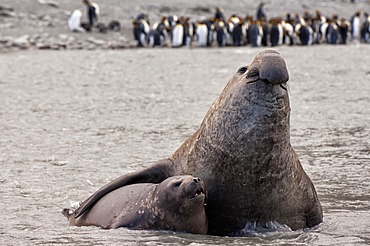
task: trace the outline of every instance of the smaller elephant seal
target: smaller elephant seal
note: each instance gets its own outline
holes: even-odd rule
[[[74,213],[69,209],[63,209],[62,213],[67,217],[71,226],[98,226],[107,229],[111,229],[121,227],[126,227],[130,229],[157,230],[167,230],[192,233],[197,234],[207,234],[208,222],[205,211],[205,200],[207,196],[207,192],[203,181],[193,176],[186,175],[184,176],[174,176],[166,179],[162,182],[158,184],[146,183],[135,184],[119,188],[107,194],[101,199],[88,211],[76,219]]]

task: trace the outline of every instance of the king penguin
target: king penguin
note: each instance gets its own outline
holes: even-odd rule
[[[365,43],[370,43],[370,15],[366,12],[364,13],[365,19],[361,27],[361,41]]]
[[[263,2],[261,2],[258,6],[257,10],[256,15],[257,20],[260,21],[263,19],[267,20],[267,18],[266,14],[264,10],[264,7],[265,3]]]
[[[312,45],[313,43],[313,31],[311,27],[312,26],[307,25],[303,18],[302,18],[298,15],[297,14],[297,18],[299,22],[295,27],[295,34],[296,34],[301,45]]]
[[[326,29],[326,35],[325,33],[326,39],[326,43],[329,44],[337,44],[339,40],[339,32],[338,27],[334,19],[329,19],[328,21],[328,25]]]
[[[270,19],[271,28],[270,29],[270,40],[271,46],[279,46],[283,44],[283,30],[282,21],[280,18]]]
[[[81,22],[82,12],[79,10],[77,9],[73,11],[69,19],[68,20],[68,27],[70,31],[75,32],[83,32],[84,30],[81,26]]]
[[[202,21],[198,22],[197,22],[195,26],[196,26],[195,31],[195,40],[196,46],[202,47],[206,47],[207,45],[208,32],[208,28],[206,24]]]
[[[358,11],[353,15],[351,16],[350,20],[352,28],[351,33],[352,39],[359,39],[360,35],[360,11]]]
[[[338,24],[339,31],[340,37],[340,43],[343,44],[347,44],[348,36],[350,29],[350,25],[349,21],[344,18],[341,18]]]
[[[180,18],[173,27],[172,30],[171,41],[172,47],[181,47],[183,43],[184,35],[184,27],[182,23],[181,22]]]
[[[217,43],[219,47],[222,47],[226,45],[227,36],[226,35],[227,32],[225,24],[223,20],[221,19],[216,19],[215,23],[215,27],[216,37]]]
[[[247,33],[249,44],[253,47],[260,47],[261,45],[263,33],[263,30],[260,24],[256,21],[252,21],[248,29]]]
[[[90,0],[83,0],[83,2],[87,7],[87,12],[90,26],[92,27],[97,23],[99,16],[99,8],[98,4],[90,2]]]
[[[136,19],[132,20],[134,37],[137,42],[138,42],[137,46],[139,47],[143,47],[147,45],[149,40],[149,35],[150,29],[148,16],[145,14],[139,14]]]

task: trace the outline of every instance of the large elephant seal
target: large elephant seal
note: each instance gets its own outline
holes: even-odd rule
[[[201,234],[207,234],[208,223],[205,211],[206,190],[203,181],[192,176],[176,176],[168,178],[159,184],[135,184],[119,188],[107,194],[94,204],[92,208],[81,216],[75,219],[74,213],[65,208],[62,212],[68,219],[71,226],[98,226],[107,229],[122,227],[133,229],[160,230],[168,230]]]
[[[294,230],[311,227],[322,222],[322,209],[312,182],[303,169],[297,156],[290,143],[290,109],[287,82],[289,77],[285,62],[281,55],[275,50],[269,49],[259,53],[250,66],[241,67],[231,79],[208,111],[199,129],[184,142],[170,158],[159,161],[146,169],[129,174],[123,175],[100,189],[82,204],[76,213],[77,217],[81,215],[105,194],[124,185],[143,182],[160,182],[170,176],[184,174],[199,176],[207,185],[209,196],[206,211],[209,222],[209,234],[218,235],[233,235],[252,223],[262,227],[271,222],[276,222],[287,225]]]

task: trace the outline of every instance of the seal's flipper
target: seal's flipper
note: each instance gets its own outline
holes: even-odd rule
[[[97,201],[110,192],[123,186],[138,183],[159,183],[169,177],[174,175],[174,170],[173,163],[169,159],[165,159],[157,162],[148,168],[121,176],[107,184],[102,187],[82,203],[79,208],[75,210],[74,214],[75,218],[77,218],[94,205]]]

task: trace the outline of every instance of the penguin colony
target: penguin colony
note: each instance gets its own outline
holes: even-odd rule
[[[366,11],[362,18],[359,10],[349,18],[339,18],[337,14],[327,18],[318,10],[313,14],[306,11],[301,15],[287,13],[285,17],[276,17],[268,19],[264,9],[264,2],[258,5],[255,17],[248,15],[244,17],[233,14],[226,20],[223,9],[217,7],[214,16],[200,21],[192,21],[187,17],[178,17],[174,15],[162,16],[160,20],[151,25],[147,14],[140,14],[132,20],[133,34],[138,47],[171,47],[176,48],[184,46],[192,47],[233,46],[242,46],[248,45],[253,47],[289,45],[340,44],[346,44],[350,41],[357,40],[364,43],[370,43],[370,16]],[[120,23],[114,20],[107,26],[102,23],[98,23],[99,9],[98,5],[87,0],[82,1],[87,7],[88,23],[81,23],[82,12],[76,9],[72,14],[68,23],[71,31],[91,31],[94,27],[104,34],[107,30],[120,31]]]
[[[365,43],[370,43],[370,18],[368,13],[364,13],[365,20],[361,22],[360,17],[360,11],[356,12],[350,19],[340,18],[336,15],[329,17],[324,17],[318,9],[313,16],[307,10],[302,16],[298,14],[292,15],[288,12],[284,18],[280,17],[268,19],[264,10],[264,3],[260,3],[257,9],[256,18],[249,16],[243,18],[236,15],[231,15],[227,20],[224,15],[224,11],[220,8],[216,8],[214,17],[199,21],[191,22],[189,18],[183,17],[178,17],[174,15],[163,17],[151,26],[147,14],[140,14],[133,22],[133,30],[135,39],[138,43],[138,47],[147,47],[164,46],[179,47],[184,46],[207,47],[216,45],[220,47],[249,45],[254,47],[265,46],[294,45],[309,45],[326,43],[329,44],[346,44],[351,40],[359,40]]]

